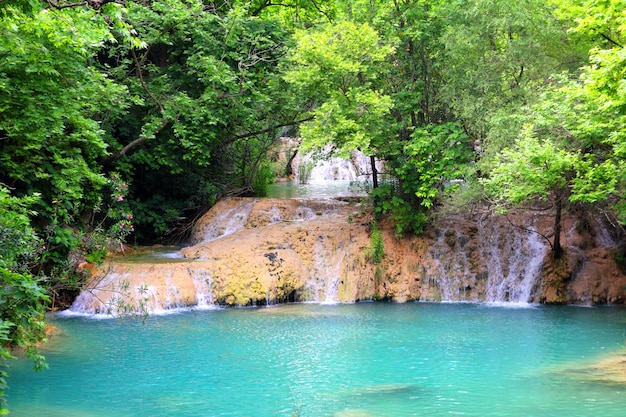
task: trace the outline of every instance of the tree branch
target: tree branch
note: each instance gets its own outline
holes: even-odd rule
[[[105,165],[110,164],[116,161],[128,153],[129,151],[147,140],[149,138],[146,136],[141,136],[126,145],[118,152],[100,161],[101,164]],[[153,134],[157,134],[170,124],[173,121],[170,119],[164,119],[160,126],[156,130]]]
[[[270,132],[276,129],[289,126],[293,126],[307,121],[313,120],[313,116],[307,118],[290,122],[280,124],[269,127],[268,128],[239,135],[234,136],[232,140],[242,139]]]
[[[606,40],[610,43],[611,43],[621,48],[624,46],[617,42],[607,35],[603,33],[599,34]]]
[[[162,113],[164,109],[160,102],[152,93],[148,88],[144,80],[142,75],[141,66],[136,54],[135,49],[131,50],[136,67],[137,75],[144,90],[157,105]]]
[[[311,0],[311,2],[317,11],[321,14],[328,19],[329,23],[332,23],[333,21],[329,14],[324,11],[320,8],[315,0]]]
[[[126,0],[87,0],[78,2],[64,3],[60,4],[56,1],[52,0],[47,0],[47,3],[52,7],[56,9],[61,9],[77,7],[84,6],[88,5],[89,6],[96,10],[99,10],[103,6],[108,3],[126,4]]]
[[[541,233],[536,230],[524,227],[524,226],[514,224],[509,218],[509,217],[505,215],[506,220],[514,227],[518,228],[522,230],[530,233],[534,233],[538,235],[547,241],[551,249],[551,252],[554,252],[554,248],[553,244],[550,240],[549,237]]]

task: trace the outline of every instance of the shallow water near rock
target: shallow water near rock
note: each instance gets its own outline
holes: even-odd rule
[[[145,321],[95,320],[83,317],[49,319],[60,331],[43,349],[51,368],[37,374],[23,357],[12,363],[7,397],[14,416],[292,416],[418,416],[462,415],[467,416],[619,416],[626,408],[626,383],[583,377],[595,359],[606,362],[606,355],[623,353],[626,328],[626,309],[618,307],[589,308],[532,306],[509,308],[505,305],[413,303],[401,304],[365,303],[328,305],[300,304],[261,308],[190,311],[164,316],[151,316]]]

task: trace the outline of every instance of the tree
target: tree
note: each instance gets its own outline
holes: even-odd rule
[[[108,181],[98,162],[106,153],[107,144],[103,120],[116,118],[126,107],[125,88],[113,82],[95,67],[94,58],[104,45],[114,40],[108,22],[119,12],[120,6],[112,4],[97,12],[88,8],[45,8],[35,2],[20,7],[10,5],[0,9],[0,117],[0,182],[6,185],[18,199],[37,196],[32,203],[31,222],[46,248],[31,272],[37,276],[47,276],[49,287],[70,287],[76,292],[75,281],[83,278],[76,266],[94,247],[82,238],[92,225],[100,222],[103,197],[108,191]]]
[[[612,0],[605,2],[582,1],[574,7],[563,7],[563,13],[567,16],[574,15],[577,19],[576,32],[593,38],[595,45],[590,51],[589,63],[583,69],[580,79],[566,86],[570,107],[586,117],[574,119],[571,124],[573,134],[582,141],[585,161],[581,174],[575,183],[572,200],[589,203],[609,201],[617,212],[622,224],[626,223],[626,201],[624,197],[626,189],[626,92],[625,84],[626,66],[626,2],[622,0]]]
[[[295,36],[296,46],[292,54],[288,57],[290,66],[285,76],[286,80],[297,88],[298,94],[310,96],[316,106],[311,110],[314,119],[301,125],[301,132],[303,137],[302,152],[327,150],[330,145],[330,152],[345,156],[355,150],[360,150],[371,157],[372,179],[375,186],[378,180],[376,171],[375,160],[381,145],[389,137],[391,98],[377,89],[376,81],[384,70],[384,62],[393,51],[391,47],[383,44],[377,32],[367,23],[357,24],[347,21],[326,26],[318,31],[298,31]]]
[[[621,41],[626,36],[623,29],[626,19],[619,1],[602,3],[581,1],[577,4],[563,3],[559,11],[563,18],[577,21],[576,32],[594,39],[597,45],[589,51],[589,64],[583,67],[578,78],[565,75],[554,74],[543,88],[543,93],[538,95],[534,106],[526,106],[514,117],[525,126],[514,150],[507,149],[487,182],[497,197],[514,203],[527,202],[532,198],[549,199],[555,208],[554,242],[553,247],[556,257],[561,253],[559,240],[561,210],[568,203],[611,203],[623,223],[626,216],[624,194],[626,174],[624,161],[626,137],[625,121],[626,99],[622,86],[626,65],[626,56]],[[589,40],[583,40],[582,45],[589,45]]]
[[[98,49],[111,38],[104,18],[96,15],[92,10],[78,9],[64,10],[36,9],[29,13],[9,6],[3,9],[0,18],[0,144],[0,181],[16,189],[16,193],[24,195],[40,192],[42,204],[37,207],[43,217],[57,216],[61,222],[69,221],[70,216],[90,208],[96,203],[99,190],[107,183],[96,162],[105,154],[106,145],[98,117],[109,112],[115,112],[124,108],[123,89],[113,83],[93,67],[91,60]]]
[[[490,177],[483,182],[488,191],[498,203],[507,202],[515,204],[530,204],[540,201],[549,201],[554,209],[553,240],[550,244],[555,259],[560,258],[563,252],[560,240],[562,214],[563,208],[569,197],[569,190],[575,177],[579,158],[577,154],[560,149],[553,143],[547,140],[538,140],[532,126],[527,126],[514,148],[507,148],[503,150],[500,161],[492,171]]]
[[[102,161],[107,170],[114,169],[131,179],[129,200],[137,221],[139,238],[146,240],[157,239],[181,221],[190,221],[200,212],[207,209],[219,196],[234,191],[250,191],[251,187],[267,180],[268,152],[275,142],[280,127],[295,123],[299,112],[291,107],[289,98],[280,93],[282,88],[277,63],[285,53],[287,33],[276,18],[251,16],[248,6],[244,3],[204,5],[200,0],[180,1],[157,0],[145,5],[131,4],[126,23],[137,29],[137,36],[146,44],[139,48],[122,44],[112,47],[108,56],[100,61],[114,79],[126,85],[134,102],[126,114],[110,126],[111,154]]]
[[[385,189],[373,192],[374,197],[385,197],[375,210],[381,213],[390,213],[396,222],[396,233],[400,235],[408,232],[421,233],[428,221],[430,211],[436,208],[445,193],[449,193],[457,189],[459,184],[465,181],[472,172],[473,151],[466,134],[458,123],[449,122],[441,124],[431,124],[416,128],[408,141],[398,142],[399,152],[393,159],[389,158],[390,170],[398,180],[400,190]]]
[[[498,151],[513,144],[517,133],[522,127],[518,119],[509,117],[524,106],[531,105],[552,75],[564,71],[574,71],[585,62],[586,52],[568,31],[568,27],[554,17],[555,7],[552,2],[536,0],[511,1],[493,0],[458,0],[438,4],[436,12],[443,21],[444,29],[440,39],[442,47],[440,51],[439,70],[443,79],[439,99],[448,105],[455,118],[462,123],[467,132],[478,145],[481,169],[489,170],[492,158],[498,159]]]

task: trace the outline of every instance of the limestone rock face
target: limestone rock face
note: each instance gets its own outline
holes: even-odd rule
[[[139,257],[114,258],[95,274],[89,288],[78,297],[72,309],[89,313],[105,312],[123,300],[131,304],[140,302],[151,311],[187,306],[236,305],[264,305],[286,302],[350,302],[379,299],[401,302],[413,301],[528,302],[585,304],[624,303],[626,278],[616,261],[621,253],[617,242],[600,222],[585,220],[585,226],[574,216],[565,217],[562,240],[566,255],[560,260],[553,261],[548,240],[553,219],[549,214],[514,213],[507,216],[465,213],[447,216],[438,220],[421,236],[398,238],[390,221],[379,221],[385,256],[379,264],[372,261],[371,214],[369,207],[357,200],[315,200],[232,198],[218,202],[195,226],[191,246],[185,247],[165,263]]]

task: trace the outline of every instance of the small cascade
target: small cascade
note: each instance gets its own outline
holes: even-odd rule
[[[294,218],[294,221],[304,221],[312,219],[316,217],[315,211],[311,208],[310,207],[302,206],[296,210],[296,214]]]
[[[296,174],[296,181],[300,183],[304,183],[308,182],[315,183],[331,181],[369,181],[372,171],[370,158],[359,151],[354,151],[348,159],[337,157],[332,157],[325,159],[316,158],[312,155],[305,155],[304,157],[294,159],[292,171]],[[382,163],[378,161],[376,164],[378,172],[382,172]],[[305,175],[308,178],[300,178]]]
[[[326,304],[334,304],[339,302],[339,288],[341,280],[341,272],[345,257],[345,251],[329,250],[324,247],[323,241],[317,241],[314,246],[314,259],[316,260],[314,268],[307,282],[307,288],[306,292],[310,294],[309,301],[318,302]]]
[[[195,307],[205,309],[214,307],[212,284],[213,278],[211,273],[202,268],[194,269],[188,268],[193,280],[197,302]]]
[[[441,231],[428,254],[431,260],[424,263],[433,265],[425,271],[426,277],[421,284],[422,300],[457,302],[462,301],[498,303],[528,303],[532,301],[537,289],[542,263],[547,250],[546,244],[538,234],[494,221],[469,230],[460,230],[453,224]]]
[[[124,274],[114,273],[110,273],[105,275],[102,279],[97,280],[97,282],[92,282],[90,288],[81,292],[74,301],[68,312],[78,314],[110,314],[114,312],[112,304],[106,302],[109,298],[112,289],[120,282],[124,282]]]
[[[429,278],[423,285],[434,287],[435,291],[434,299],[438,299],[442,301],[466,301],[473,299],[468,293],[466,289],[474,287],[473,276],[468,270],[468,266],[469,260],[464,251],[465,239],[457,237],[453,229],[448,229],[438,237],[437,241],[433,246],[433,264],[436,266],[430,271]]]
[[[132,303],[137,303],[138,307],[135,311],[142,312],[146,312],[150,314],[161,313],[168,309],[160,302],[158,291],[156,287],[152,285],[134,288],[134,293],[127,302]],[[119,314],[119,311],[114,313]]]
[[[531,229],[528,231],[515,233],[507,239],[503,239],[498,235],[498,231],[492,231],[491,240],[479,240],[484,243],[481,245],[489,276],[486,289],[486,301],[495,303],[500,302],[526,303],[530,301],[533,295],[546,249],[545,241]]]
[[[310,173],[310,182],[325,181],[357,181],[363,174],[359,171],[359,167],[354,165],[352,160],[347,160],[339,158],[330,158],[332,159],[318,161],[312,169]]]
[[[345,254],[340,254],[337,258],[334,265],[329,268],[327,267],[328,271],[325,271],[326,276],[326,284],[325,295],[323,303],[339,303],[339,288],[341,280],[340,277],[341,268],[344,262]]]
[[[211,241],[231,234],[243,228],[256,201],[253,200],[236,206],[218,213],[215,218],[204,227],[202,233],[204,241]]]
[[[69,313],[73,314],[98,315],[109,315],[113,316],[130,314],[159,313],[184,308],[188,308],[200,304],[203,308],[212,305],[211,295],[202,284],[202,279],[207,280],[206,276],[195,270],[189,261],[171,263],[161,263],[153,264],[148,262],[126,263],[128,262],[111,263],[107,265],[107,269],[98,272],[84,290],[78,296],[70,308]],[[201,295],[197,300],[196,294]]]
[[[181,292],[179,287],[174,285],[168,285],[165,289],[165,306],[168,308],[178,308],[182,306],[181,298],[180,296]]]

